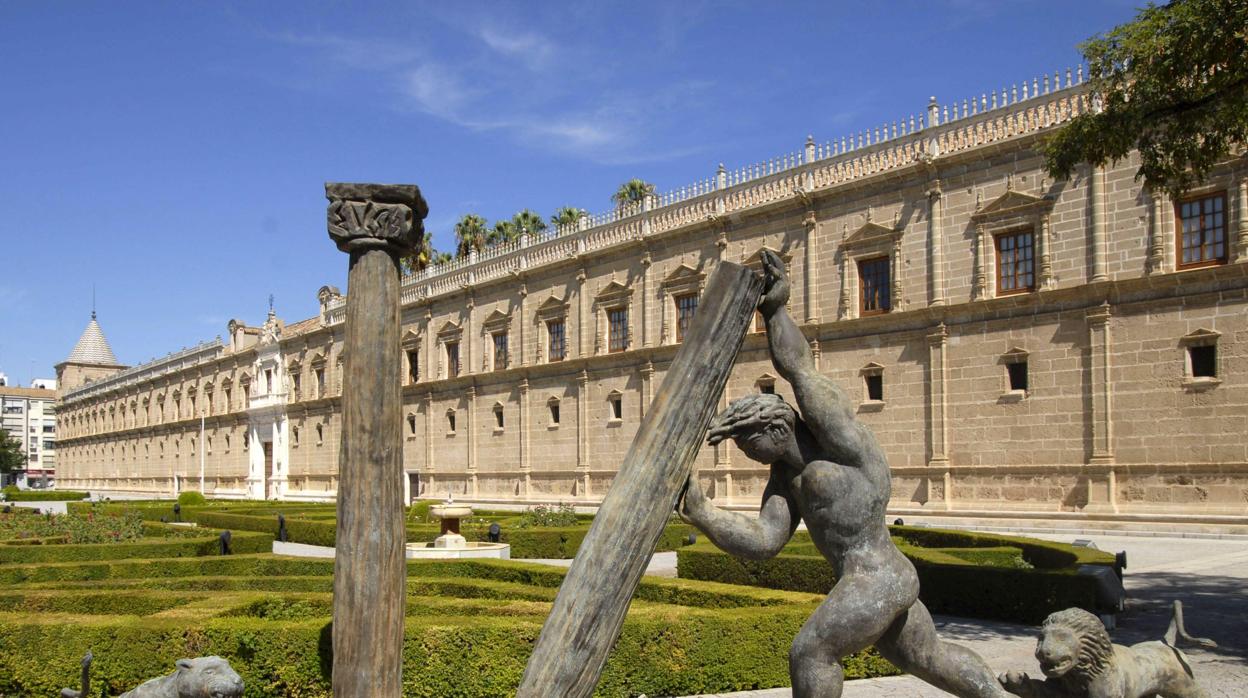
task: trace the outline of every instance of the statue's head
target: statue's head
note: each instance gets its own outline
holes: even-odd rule
[[[243,696],[244,684],[241,678],[224,658],[216,656],[209,656],[190,659],[181,659],[176,662],[175,682],[178,698],[236,698]]]
[[[735,400],[712,421],[707,442],[713,445],[731,437],[747,456],[759,462],[770,464],[780,460],[793,444],[797,416],[795,410],[778,395],[767,393],[749,395]]]
[[[1112,643],[1104,626],[1098,617],[1081,608],[1071,608],[1051,614],[1044,622],[1035,655],[1045,676],[1051,679],[1057,679],[1069,675],[1084,680],[1101,674],[1113,657]]]

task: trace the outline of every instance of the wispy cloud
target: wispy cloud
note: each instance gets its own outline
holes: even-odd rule
[[[644,91],[621,89],[617,75],[606,75],[589,65],[612,60],[603,48],[558,44],[517,22],[498,19],[488,23],[446,20],[452,38],[455,33],[468,41],[449,39],[447,32],[417,46],[377,37],[360,39],[330,34],[277,34],[276,40],[313,51],[323,60],[352,74],[353,90],[370,83],[390,95],[395,109],[418,112],[473,131],[503,131],[522,146],[539,148],[602,164],[651,162],[683,157],[698,148],[666,149],[652,145],[657,133],[676,126],[681,112],[702,96],[712,83],[673,78],[669,84],[647,80]]]

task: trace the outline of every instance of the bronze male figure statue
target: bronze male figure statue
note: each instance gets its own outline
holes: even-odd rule
[[[939,639],[927,608],[918,600],[919,585],[915,569],[891,541],[884,519],[891,488],[890,472],[883,453],[870,430],[858,421],[844,393],[816,370],[806,339],[785,309],[790,290],[780,258],[764,250],[765,292],[760,304],[773,363],[781,376],[791,384],[800,414],[776,395],[763,394],[737,399],[713,421],[707,440],[713,444],[730,437],[752,459],[772,466],[758,519],[714,508],[691,475],[679,508],[681,516],[704,532],[719,548],[743,558],[764,559],[777,555],[804,518],[813,541],[832,566],[838,579],[828,596],[800,631],[790,650],[790,674],[795,698],[839,698],[844,678],[840,658],[874,644],[883,656],[905,671],[962,698],[1004,698],[1009,696],[977,653]]]

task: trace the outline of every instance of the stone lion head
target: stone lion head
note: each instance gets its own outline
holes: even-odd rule
[[[182,659],[176,662],[175,683],[178,698],[235,698],[243,695],[244,684],[241,678],[225,660],[216,656]]]
[[[1102,622],[1094,615],[1080,608],[1071,608],[1051,614],[1044,622],[1035,655],[1045,676],[1052,679],[1067,678],[1086,680],[1098,675],[1108,666],[1113,654],[1112,642]]]

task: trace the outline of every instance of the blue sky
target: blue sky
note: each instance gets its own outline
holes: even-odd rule
[[[261,323],[272,293],[280,316],[291,322],[316,314],[316,289],[327,283],[346,288],[346,257],[334,249],[325,232],[324,180],[417,183],[431,206],[427,224],[439,249],[451,249],[453,221],[471,211],[494,221],[527,207],[547,216],[563,204],[603,212],[617,184],[636,175],[666,191],[712,175],[718,163],[742,166],[799,149],[808,133],[822,142],[921,112],[931,94],[948,103],[1076,64],[1078,42],[1134,17],[1136,3],[1126,0],[1045,1],[931,0],[924,2],[530,2],[526,3],[168,2],[85,3],[0,1],[0,186],[8,206],[0,221],[0,370],[19,383],[52,375],[89,320],[94,283],[101,325],[122,363],[136,364],[223,333],[229,318]]]

